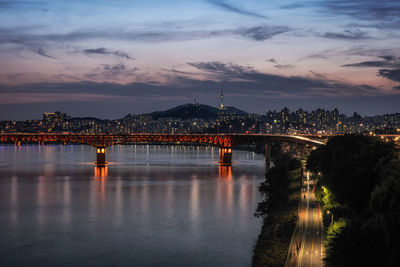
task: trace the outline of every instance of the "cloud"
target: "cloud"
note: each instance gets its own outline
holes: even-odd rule
[[[271,38],[275,36],[276,35],[290,31],[291,29],[287,27],[283,26],[256,26],[258,27],[249,28],[236,31],[236,33],[254,40],[259,41],[263,41]]]
[[[344,56],[345,55],[349,55],[354,56],[354,55],[358,56],[362,56],[377,57],[385,59],[385,57],[392,57],[392,55],[400,55],[400,49],[398,48],[375,48],[368,46],[355,46],[343,51]]]
[[[225,1],[217,0],[208,0],[206,1],[224,10],[234,13],[246,16],[252,17],[265,19],[266,17],[263,15],[255,12],[249,11],[233,5],[229,4]]]
[[[379,61],[362,61],[364,62],[359,62],[355,63],[342,65],[342,67],[360,67],[364,68],[375,67],[395,67],[400,65],[400,63],[398,62]]]
[[[90,74],[98,76],[90,76],[87,81],[73,82],[53,82],[10,85],[0,84],[0,114],[4,119],[19,118],[31,119],[32,113],[39,117],[41,113],[51,110],[60,110],[75,114],[92,114],[105,117],[120,117],[128,113],[140,113],[169,108],[192,101],[194,94],[203,103],[215,103],[222,83],[225,89],[227,104],[253,112],[263,113],[269,109],[281,108],[285,106],[299,107],[311,109],[318,107],[333,107],[344,108],[346,113],[356,111],[370,113],[383,112],[392,112],[398,110],[398,102],[400,98],[400,90],[394,90],[388,94],[379,88],[362,84],[353,84],[340,80],[336,80],[314,72],[301,76],[284,76],[260,72],[252,67],[216,61],[211,62],[193,62],[187,63],[194,71],[168,71],[169,81],[161,83],[151,82],[151,79],[145,82],[119,83],[119,78],[127,74],[132,68],[122,64],[110,65],[104,64],[94,69]],[[114,81],[106,81],[102,79],[109,74]],[[135,71],[130,75],[137,75]],[[193,73],[200,73],[196,77]]]
[[[343,65],[343,67],[351,67],[372,68],[370,67],[379,68],[386,68],[384,69],[380,69],[377,74],[378,76],[386,78],[393,81],[400,82],[400,57],[395,56],[391,55],[384,55],[378,57],[382,59],[383,60],[370,61],[366,61],[349,64]]]
[[[282,9],[295,9],[302,8],[310,6],[309,4],[303,3],[289,3],[291,4],[287,4],[280,7]]]
[[[265,61],[268,62],[276,64],[273,66],[278,69],[287,69],[296,67],[294,65],[286,64],[279,64],[278,61],[272,58]]]
[[[288,77],[260,72],[249,66],[243,66],[231,63],[224,63],[217,61],[212,62],[199,62],[195,63],[191,62],[187,64],[198,69],[208,74],[210,78],[227,83],[229,88],[237,88],[241,94],[252,95],[256,95],[260,97],[276,97],[277,95],[291,97],[330,97],[362,95],[375,95],[380,93],[380,89],[367,85],[355,85],[341,81],[330,79],[322,75],[312,73],[312,76],[290,76]]]
[[[0,44],[9,43],[15,44],[26,48],[34,53],[43,57],[54,59],[56,58],[50,55],[46,52],[44,47],[46,46],[44,42],[40,42],[32,40],[28,39],[30,38],[25,38],[20,35],[13,36],[8,34],[6,30],[0,30]]]
[[[378,76],[380,76],[389,79],[393,81],[400,82],[400,68],[398,69],[382,69],[378,71]],[[396,87],[397,90],[400,87]]]
[[[40,9],[43,11],[48,11],[44,8],[45,4],[43,2],[35,1],[21,1],[15,0],[9,1],[5,0],[1,0],[0,3],[0,9],[10,9],[14,8],[15,9],[19,9],[24,8],[32,10],[33,9]]]
[[[336,15],[338,14],[350,16],[350,17],[370,22],[374,21],[383,27],[392,28],[397,28],[400,24],[400,2],[396,0],[383,0],[379,1],[373,0],[333,0],[327,1],[323,0],[315,3],[325,9],[323,10]]]
[[[275,65],[274,67],[280,69],[287,69],[294,68],[294,65],[286,64],[277,64],[279,65]]]
[[[187,64],[200,70],[201,70],[214,73],[227,74],[242,74],[248,72],[252,72],[254,68],[247,66],[242,66],[237,64],[227,63],[228,64],[224,63],[218,61],[215,61],[211,62],[197,62],[195,63],[191,62],[187,63]]]
[[[253,27],[236,29],[216,30],[189,31],[169,30],[159,31],[153,30],[145,31],[141,30],[131,31],[115,31],[109,30],[78,31],[62,34],[33,34],[24,30],[18,31],[18,29],[10,30],[0,29],[0,44],[8,44],[12,43],[24,46],[36,53],[43,56],[52,57],[43,49],[52,46],[64,46],[74,42],[92,40],[107,40],[137,42],[148,42],[152,43],[159,42],[175,42],[191,40],[197,40],[222,37],[226,36],[239,35],[257,41],[262,41],[273,37],[274,36],[291,30],[290,28],[282,26],[273,26],[261,25]],[[123,58],[132,59],[127,53],[115,50],[109,50],[103,47],[98,48],[88,49],[81,51],[88,55],[112,55]]]
[[[135,59],[131,57],[126,53],[120,51],[114,50],[109,50],[105,48],[97,48],[95,49],[87,49],[83,50],[83,53],[87,55],[111,55],[127,59]]]
[[[321,37],[333,39],[338,39],[357,40],[362,40],[371,38],[367,35],[367,32],[361,31],[358,29],[349,29],[351,30],[346,30],[342,33],[331,32],[327,32],[319,36]]]
[[[47,96],[42,99],[47,102],[50,94],[53,100],[56,94],[60,94],[60,101],[62,101],[62,96],[67,94],[74,95],[83,94],[87,95],[96,94],[103,96],[138,98],[145,97],[150,101],[154,96],[154,101],[170,100],[175,98],[186,99],[192,99],[194,93],[200,97],[207,97],[212,95],[218,96],[218,89],[222,83],[232,97],[239,99],[288,99],[292,98],[303,99],[320,99],[345,97],[374,96],[382,94],[380,89],[368,85],[352,84],[332,79],[322,75],[312,73],[305,76],[284,76],[260,72],[249,66],[215,61],[211,62],[191,62],[187,64],[204,75],[193,78],[192,72],[170,72],[171,76],[166,83],[142,82],[136,82],[125,84],[119,83],[119,80],[126,76],[134,76],[138,70],[122,64],[111,65],[103,64],[85,75],[89,81],[73,82],[39,83],[12,85],[0,84],[0,97],[7,94],[7,99],[12,99],[11,94],[21,95],[25,93],[36,94],[35,102],[39,101],[40,95]],[[109,82],[104,82],[105,78]]]
[[[43,49],[44,48],[38,47],[37,49],[33,49],[31,50],[37,53],[37,54],[42,56],[45,57],[53,59],[55,59],[54,57],[47,54]]]
[[[93,80],[112,81],[116,81],[120,80],[124,81],[126,77],[133,76],[134,76],[138,68],[128,68],[126,65],[122,64],[111,65],[109,64],[103,64],[94,69],[89,73],[84,74],[84,76],[88,79]]]

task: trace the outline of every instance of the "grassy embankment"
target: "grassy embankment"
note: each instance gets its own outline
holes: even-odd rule
[[[300,196],[301,176],[300,162],[295,159],[291,159],[286,153],[276,156],[276,162],[280,162],[266,174],[266,180],[260,186],[259,190],[265,194],[265,199],[259,203],[255,215],[264,219],[262,229],[254,249],[253,262],[253,267],[268,266],[283,266],[290,242],[296,223],[292,218],[298,215],[298,208]]]

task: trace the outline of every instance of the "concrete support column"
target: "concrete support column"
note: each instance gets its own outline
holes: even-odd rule
[[[271,145],[267,143],[266,145],[265,143],[265,168],[267,173],[270,168],[271,164],[270,165],[271,155]]]
[[[219,150],[219,163],[222,165],[231,165],[232,163],[232,149],[230,148],[224,148],[220,147]]]
[[[97,147],[96,154],[97,152],[96,161],[96,165],[101,166],[103,166],[107,164],[106,159],[106,148],[104,147]]]

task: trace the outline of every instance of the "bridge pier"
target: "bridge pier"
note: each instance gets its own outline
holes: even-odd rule
[[[266,145],[265,143],[265,172],[268,172],[270,168],[271,149],[271,145],[267,143]]]
[[[99,166],[105,166],[107,164],[106,159],[106,148],[104,147],[97,147],[96,154],[97,152],[96,159],[96,165]]]
[[[232,163],[232,149],[230,148],[226,148],[220,147],[219,150],[219,161],[220,165],[231,165]]]

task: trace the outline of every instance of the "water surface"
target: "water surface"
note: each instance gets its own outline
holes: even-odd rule
[[[261,227],[261,221],[252,215],[260,198],[258,187],[264,172],[264,156],[248,152],[235,150],[233,155],[234,167],[218,167],[218,149],[210,147],[160,146],[114,146],[107,149],[107,159],[110,163],[106,168],[98,168],[93,165],[95,158],[95,149],[87,146],[35,145],[18,147],[5,145],[0,147],[0,266],[216,266],[250,266],[252,250]]]

